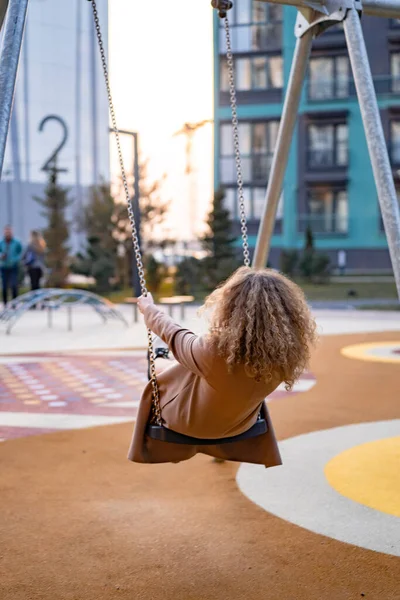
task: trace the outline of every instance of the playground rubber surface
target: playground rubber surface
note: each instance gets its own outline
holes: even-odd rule
[[[0,599],[5,600],[231,600],[400,600],[400,562],[398,546],[377,549],[384,530],[400,531],[397,499],[400,494],[398,459],[400,433],[398,399],[399,365],[392,359],[400,345],[399,332],[323,337],[311,367],[318,383],[305,393],[285,396],[270,402],[271,415],[287,461],[283,467],[253,472],[259,483],[256,490],[248,488],[248,465],[240,466],[229,463],[217,464],[202,456],[178,465],[135,465],[125,459],[132,429],[131,423],[10,439],[0,445]],[[281,497],[285,469],[291,469],[296,459],[296,488]],[[342,350],[368,343],[368,355],[376,342],[378,361],[364,360],[362,352]],[[345,523],[343,539],[351,525],[361,531],[352,542],[335,540],[336,532]],[[314,481],[311,474],[313,454],[320,461]],[[390,348],[390,361],[381,360],[383,342]],[[295,525],[297,502],[304,522]],[[309,514],[306,520],[304,496],[309,499]],[[321,478],[331,494],[323,497]],[[318,513],[318,504],[325,505],[322,518]],[[329,455],[332,440],[337,450]],[[307,490],[299,489],[302,479]],[[283,514],[277,515],[279,503]]]

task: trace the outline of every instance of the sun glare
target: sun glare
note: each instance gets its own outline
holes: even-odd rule
[[[187,122],[194,123],[213,117],[212,9],[208,0],[154,0],[150,3],[128,0],[114,0],[110,5],[110,66],[114,98],[119,127],[139,132],[142,158],[149,158],[149,176],[156,179],[166,172],[167,178],[163,192],[171,201],[170,223],[180,236],[185,229],[189,218],[189,198],[197,195],[198,219],[204,219],[212,194],[213,153],[212,148],[212,125],[207,125],[195,135],[192,153],[195,185],[195,192],[191,191],[185,172],[186,162],[186,140],[184,136],[173,136]],[[131,171],[132,159],[131,141],[126,139],[123,145],[127,171]],[[118,161],[113,147],[112,156],[112,173],[115,178],[118,174]]]

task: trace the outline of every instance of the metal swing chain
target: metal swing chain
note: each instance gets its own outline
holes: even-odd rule
[[[116,141],[121,174],[127,205],[128,214],[132,232],[132,238],[133,246],[139,277],[142,294],[146,296],[148,292],[146,285],[143,263],[132,203],[129,191],[126,173],[124,165],[119,132],[117,125],[115,111],[111,91],[107,62],[97,9],[96,0],[89,0],[92,4],[94,23],[100,52],[103,71],[107,92],[110,113]],[[155,365],[155,357],[151,330],[147,329],[150,369],[150,373],[152,388],[152,409],[151,422],[162,426],[162,421],[159,390],[157,381]]]
[[[249,249],[247,223],[244,198],[243,181],[241,157],[239,139],[239,125],[237,113],[237,105],[235,81],[234,61],[231,42],[230,29],[228,17],[224,16],[224,22],[226,38],[226,53],[229,79],[230,99],[232,118],[233,137],[235,158],[236,168],[240,218],[243,250],[244,262],[245,267],[250,267],[250,254]]]

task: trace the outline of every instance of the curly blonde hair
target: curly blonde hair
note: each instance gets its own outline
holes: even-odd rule
[[[258,381],[267,381],[278,375],[285,384],[287,390],[291,389],[296,381],[309,364],[311,349],[317,339],[315,322],[311,314],[302,291],[298,286],[282,275],[269,269],[258,270],[248,267],[241,267],[228,280],[214,291],[206,300],[203,309],[211,309],[210,326],[208,337],[216,347],[219,354],[224,357],[231,371],[235,365],[244,365],[248,375]]]

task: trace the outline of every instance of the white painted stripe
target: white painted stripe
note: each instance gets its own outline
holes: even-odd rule
[[[324,472],[325,465],[333,458],[346,450],[365,443],[386,438],[400,436],[400,419],[395,420],[355,424],[318,431],[287,439],[279,443],[284,465],[270,470],[259,465],[241,464],[236,477],[239,488],[246,497],[265,510],[284,520],[319,534],[344,542],[379,552],[400,556],[400,519],[396,517],[362,505],[341,495],[329,485]]]
[[[120,402],[108,402],[101,405],[105,407],[120,408],[137,408],[139,405],[139,401],[122,401]]]
[[[58,413],[60,414],[37,413],[15,412],[0,412],[0,426],[11,427],[36,428],[65,430],[74,429],[81,429],[105,425],[122,423],[131,421],[132,417],[123,417],[96,415],[68,414]]]
[[[44,357],[40,356],[36,357],[32,356],[33,357],[27,357],[19,355],[12,355],[6,356],[0,357],[0,364],[6,364],[10,365],[10,370],[12,367],[14,371],[17,372],[17,368],[13,367],[13,363],[23,364],[36,363],[42,363],[57,362],[58,359],[53,357]],[[22,372],[22,369],[19,371]]]

